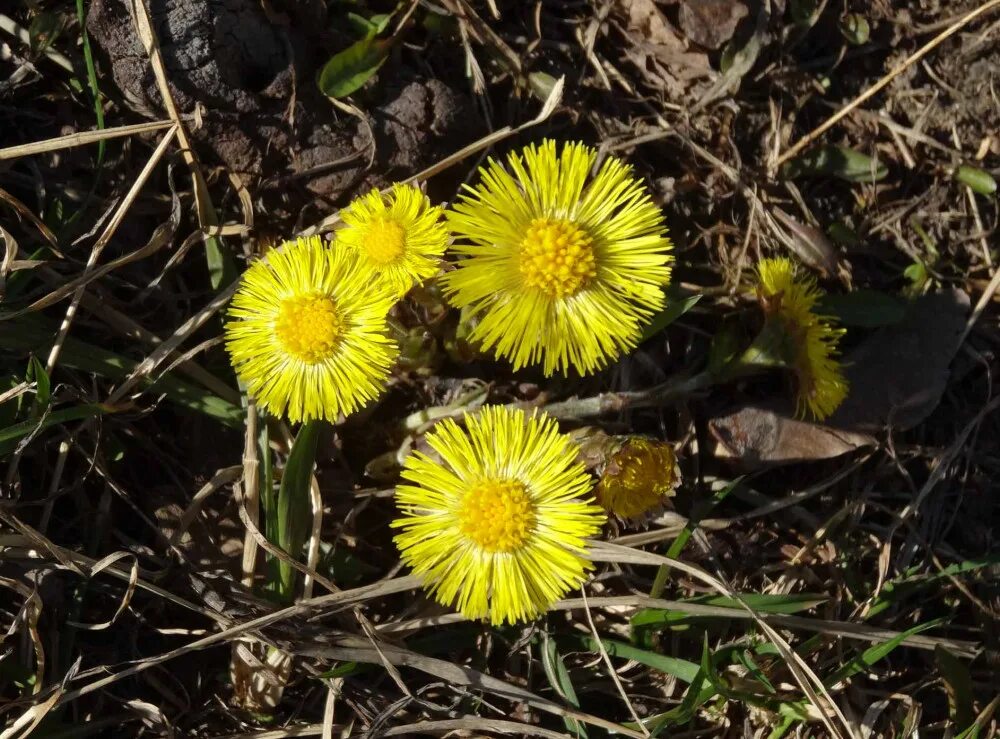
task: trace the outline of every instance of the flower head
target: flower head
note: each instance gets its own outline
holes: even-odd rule
[[[390,288],[371,274],[350,251],[329,248],[318,236],[282,244],[246,269],[229,311],[230,321],[225,325],[226,345],[237,373],[260,405],[275,415],[285,415],[294,422],[320,418],[334,420],[357,409],[381,393],[398,350],[388,337],[386,319],[395,297]]]
[[[432,206],[426,195],[412,185],[396,184],[385,197],[376,189],[355,199],[340,215],[346,226],[336,231],[337,245],[349,248],[357,252],[361,261],[388,281],[399,294],[404,293],[414,285],[432,276],[437,272],[448,241],[448,230],[441,221],[442,207]]]
[[[416,451],[407,458],[402,476],[409,483],[396,487],[397,502],[402,515],[391,525],[402,530],[394,539],[405,560],[442,605],[453,605],[468,618],[488,618],[492,624],[532,619],[572,588],[580,586],[590,565],[584,539],[599,531],[606,515],[586,496],[592,484],[582,464],[576,461],[577,450],[568,437],[560,433],[553,419],[493,405],[466,419],[466,431],[449,419],[438,425],[425,439],[440,458],[440,462]]]
[[[801,418],[809,414],[819,421],[832,414],[848,394],[848,384],[837,356],[837,345],[845,330],[835,327],[833,318],[815,313],[816,304],[822,294],[813,278],[798,276],[790,260],[783,258],[764,259],[757,266],[759,281],[757,291],[769,320],[779,322],[790,343],[790,361],[797,380],[797,412]]]
[[[595,491],[595,499],[605,510],[624,520],[642,521],[662,510],[680,482],[680,475],[675,454],[670,444],[636,437],[628,437],[615,445],[619,447],[608,456]]]
[[[469,337],[513,363],[515,369],[541,362],[546,375],[573,367],[582,374],[596,371],[638,343],[643,324],[664,305],[663,288],[670,278],[671,244],[666,235],[663,216],[629,166],[613,156],[606,159],[592,178],[590,173],[598,154],[582,144],[566,143],[558,154],[555,142],[548,140],[508,156],[507,167],[492,159],[481,171],[482,184],[463,193],[446,216],[457,240],[452,250],[464,257],[441,280],[452,305],[469,309],[480,320]]]

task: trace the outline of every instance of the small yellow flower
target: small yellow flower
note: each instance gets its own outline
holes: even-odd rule
[[[448,241],[448,230],[441,220],[442,208],[431,205],[430,200],[416,186],[396,184],[384,198],[377,189],[355,199],[340,215],[346,225],[336,232],[337,245],[354,249],[369,268],[383,276],[399,294],[405,293],[415,284],[422,282],[437,273]]]
[[[835,326],[831,317],[820,315],[815,312],[815,306],[822,294],[813,277],[799,277],[790,260],[784,258],[762,259],[757,268],[759,280],[758,295],[769,318],[780,321],[791,342],[792,367],[797,379],[797,413],[801,417],[811,414],[817,421],[826,418],[837,409],[848,393],[848,384],[837,356],[837,346],[844,330]]]
[[[558,155],[555,142],[548,140],[508,156],[507,167],[492,159],[480,171],[482,183],[462,194],[446,216],[457,239],[453,251],[463,257],[442,279],[445,292],[453,306],[469,309],[479,320],[469,338],[512,362],[515,369],[541,362],[545,374],[566,373],[570,365],[582,374],[594,372],[637,344],[644,324],[664,305],[663,287],[670,281],[671,244],[666,235],[663,215],[631,168],[616,157],[608,157],[591,178],[597,152],[579,143],[565,143]]]
[[[584,540],[600,530],[606,515],[588,496],[592,483],[582,464],[576,461],[578,451],[566,435],[560,433],[553,419],[493,405],[467,417],[464,431],[452,420],[443,421],[425,437],[440,461],[415,451],[406,460],[402,476],[409,484],[398,485],[395,496],[402,515],[391,524],[402,531],[394,538],[404,560],[441,604],[454,606],[470,619],[488,618],[493,625],[535,618],[569,590],[579,587],[591,565]]]
[[[388,336],[386,319],[395,297],[390,288],[361,265],[353,252],[329,248],[317,237],[284,243],[247,268],[228,313],[232,320],[225,324],[226,344],[237,374],[260,405],[275,415],[285,415],[293,422],[322,418],[333,421],[372,400],[382,391],[398,350]]]
[[[675,454],[670,444],[636,437],[629,437],[609,457],[600,476],[595,492],[596,501],[606,510],[621,519],[640,522],[662,510],[680,482],[680,476]]]

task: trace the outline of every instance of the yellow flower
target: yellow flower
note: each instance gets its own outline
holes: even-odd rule
[[[410,565],[440,603],[455,607],[469,619],[488,618],[493,625],[530,619],[545,611],[553,602],[581,584],[590,565],[584,540],[599,531],[606,517],[587,495],[592,481],[577,457],[577,449],[566,435],[559,433],[555,420],[495,405],[466,418],[466,431],[451,420],[443,421],[425,439],[440,458],[440,462],[416,451],[407,458],[402,476],[409,483],[396,487],[397,502],[402,515],[391,525],[402,530],[394,539],[405,562]]]
[[[278,416],[285,414],[293,422],[322,418],[333,421],[372,400],[382,391],[398,350],[387,334],[386,317],[395,297],[390,288],[359,263],[354,252],[329,248],[318,236],[284,243],[247,268],[228,313],[232,320],[225,324],[226,344],[238,376],[263,408]]]
[[[663,287],[669,282],[671,255],[663,216],[629,166],[613,156],[606,159],[592,178],[590,174],[597,152],[579,143],[566,143],[557,155],[555,142],[548,140],[508,156],[507,168],[493,159],[480,171],[482,183],[462,194],[446,216],[457,240],[453,250],[464,258],[442,278],[444,290],[452,304],[480,318],[469,338],[512,362],[515,369],[541,362],[546,375],[573,367],[581,374],[595,371],[637,344],[644,324],[664,305]]]
[[[609,455],[595,490],[595,498],[604,509],[624,520],[641,521],[663,509],[669,497],[673,496],[680,479],[676,457],[670,444],[631,436],[615,451]]]
[[[405,293],[414,285],[436,274],[448,241],[448,230],[441,220],[442,208],[431,205],[429,200],[416,186],[396,184],[384,198],[377,189],[355,199],[340,215],[346,225],[336,232],[337,245],[347,247],[358,252],[363,263],[386,279],[400,295]]]
[[[837,346],[844,330],[834,326],[832,318],[815,313],[816,303],[823,294],[812,277],[799,277],[790,260],[783,258],[762,260],[758,265],[758,295],[769,317],[780,321],[785,332],[790,340],[792,368],[797,378],[797,414],[804,418],[809,412],[816,420],[822,420],[834,412],[848,394],[848,384],[837,356]]]

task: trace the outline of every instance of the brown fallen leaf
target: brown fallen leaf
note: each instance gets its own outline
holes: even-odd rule
[[[828,420],[831,425],[873,433],[888,427],[898,430],[906,430],[919,424],[937,407],[948,381],[950,364],[957,351],[970,307],[969,295],[960,290],[949,290],[918,297],[909,304],[902,320],[878,330],[845,358],[845,373],[850,383],[850,393],[841,406]]]
[[[734,461],[743,469],[751,470],[800,462],[833,458],[876,443],[876,439],[869,435],[798,420],[792,416],[790,404],[773,403],[769,405],[752,405],[736,408],[710,420],[708,427],[714,442],[713,454],[717,457]]]
[[[788,244],[800,259],[809,266],[820,271],[826,276],[837,273],[837,256],[833,246],[823,232],[812,226],[800,223],[779,208],[775,207],[772,212],[775,217],[790,233]]]
[[[687,0],[679,5],[678,18],[680,27],[687,39],[701,46],[711,49],[716,49],[732,38],[738,24],[750,12],[745,4],[739,0]]]
[[[951,290],[919,297],[910,303],[902,320],[872,334],[844,359],[845,373],[850,383],[850,394],[837,411],[823,424],[794,419],[790,399],[783,398],[732,408],[710,419],[707,427],[714,443],[713,454],[748,470],[813,460],[828,459],[877,443],[876,437],[886,429],[905,430],[918,425],[936,408],[947,384],[950,364],[956,353],[969,309],[969,298],[963,291]]]
[[[625,55],[645,77],[648,83],[661,88],[672,97],[677,98],[684,94],[695,80],[712,77],[713,73],[707,54],[690,51],[684,38],[674,25],[669,21],[653,0],[618,0],[620,15],[624,17],[625,26],[631,46],[625,48]]]

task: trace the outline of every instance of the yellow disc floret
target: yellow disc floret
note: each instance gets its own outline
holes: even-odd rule
[[[371,261],[380,266],[385,266],[396,262],[405,254],[406,240],[406,231],[400,223],[383,217],[377,217],[372,220],[361,239],[363,249]]]
[[[460,531],[487,552],[510,552],[518,550],[529,537],[533,528],[535,519],[534,505],[524,484],[515,480],[484,480],[468,491],[463,498],[458,513]]]
[[[566,220],[545,218],[536,218],[531,221],[520,247],[519,258],[519,271],[526,285],[541,290],[554,298],[571,297],[580,291],[597,273],[592,238],[580,227]]]
[[[344,321],[331,297],[320,294],[309,294],[289,297],[282,301],[275,322],[275,333],[283,348],[291,355],[309,364],[316,364],[331,356],[344,330]]]

